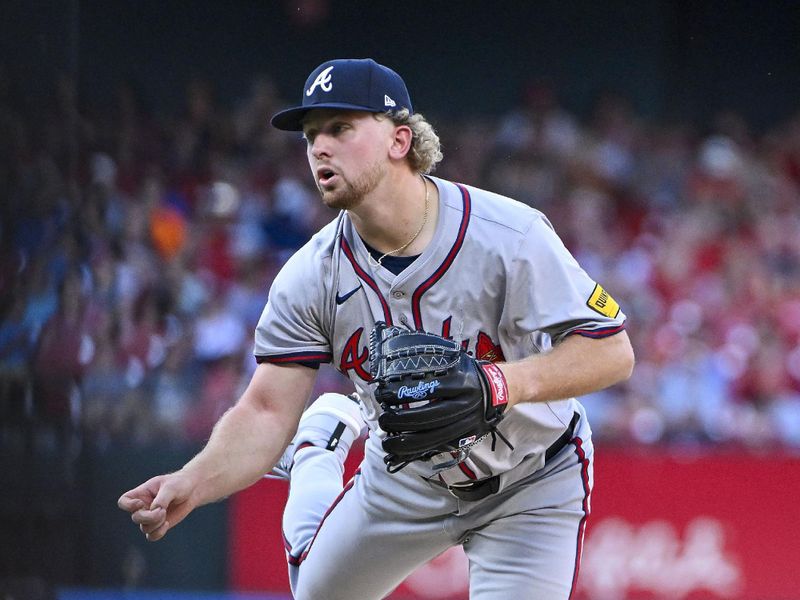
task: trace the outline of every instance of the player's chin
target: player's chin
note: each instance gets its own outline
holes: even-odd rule
[[[361,198],[357,197],[348,190],[338,189],[329,189],[319,188],[323,203],[329,208],[339,210],[345,210],[352,209],[360,203]]]

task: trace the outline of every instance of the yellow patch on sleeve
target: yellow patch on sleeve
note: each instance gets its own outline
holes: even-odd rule
[[[618,303],[605,291],[601,285],[597,283],[590,297],[587,301],[587,306],[599,313],[610,318],[616,318],[620,310]]]

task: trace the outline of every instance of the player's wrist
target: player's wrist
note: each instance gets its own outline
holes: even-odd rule
[[[171,474],[187,499],[188,503],[194,508],[212,503],[228,495],[218,490],[220,486],[219,478],[209,474],[208,468],[191,460],[180,470]]]
[[[508,395],[506,407],[506,412],[517,404],[532,400],[525,394],[531,390],[529,383],[525,380],[528,374],[521,368],[519,363],[495,363],[495,365],[503,374],[508,390]]]
[[[483,376],[487,395],[487,411],[493,410],[500,414],[504,413],[508,409],[509,395],[509,387],[505,376],[501,368],[497,364],[487,361],[479,361],[478,364]]]

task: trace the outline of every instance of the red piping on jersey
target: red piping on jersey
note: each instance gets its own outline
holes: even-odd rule
[[[471,213],[471,198],[469,192],[463,185],[456,183],[462,195],[463,209],[462,217],[457,236],[455,241],[444,261],[434,273],[415,290],[412,296],[412,312],[416,330],[424,330],[421,312],[421,298],[433,285],[439,281],[452,264],[463,244]]]
[[[329,353],[301,353],[293,353],[268,356],[256,356],[256,360],[259,364],[264,362],[273,363],[300,362],[311,362],[330,363],[332,359],[332,355]]]
[[[584,496],[582,504],[582,509],[584,514],[579,524],[576,545],[576,555],[573,575],[569,599],[572,600],[576,588],[584,539],[586,520],[590,512],[590,498],[591,490],[588,471],[589,465],[589,461],[586,457],[585,452],[582,446],[583,442],[581,438],[575,437],[571,442],[575,447],[575,453],[578,457],[581,467],[581,475],[584,492]]]
[[[624,323],[620,325],[596,329],[576,329],[569,332],[568,335],[576,334],[584,337],[595,338],[600,338],[609,337],[621,332],[626,328]]]
[[[390,310],[388,304],[382,294],[377,284],[360,266],[357,262],[349,245],[344,236],[340,237],[340,245],[346,256],[350,262],[357,275],[377,294],[382,306],[384,314],[384,320],[387,325],[392,325],[392,320]]]
[[[284,531],[282,530],[281,532],[284,546],[285,550],[287,553],[291,553],[291,551],[292,547],[287,538]],[[290,563],[293,557],[289,556],[289,559]]]
[[[458,466],[461,471],[468,477],[473,480],[477,480],[477,475],[463,462],[459,463],[458,462]]]

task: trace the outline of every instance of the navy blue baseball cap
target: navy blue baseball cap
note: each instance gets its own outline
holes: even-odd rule
[[[318,66],[308,77],[305,84],[301,105],[278,112],[271,118],[271,124],[278,129],[289,131],[302,131],[302,119],[309,110],[320,108],[328,108],[365,111],[376,113],[406,109],[413,113],[411,101],[404,81],[396,72],[368,58],[366,59],[338,59],[325,62]]]

